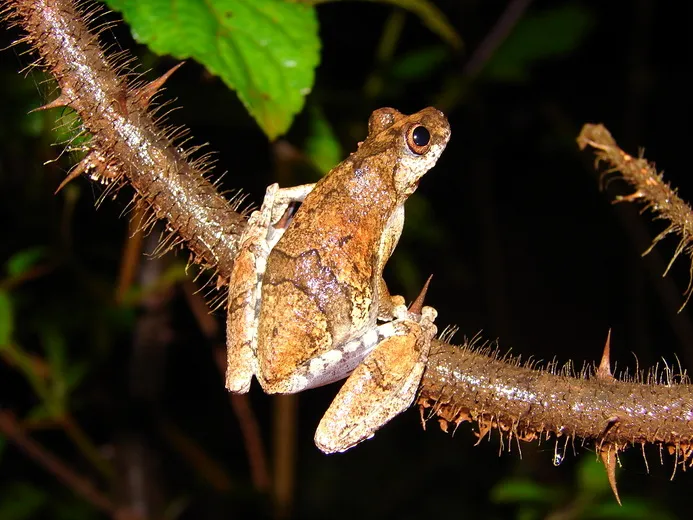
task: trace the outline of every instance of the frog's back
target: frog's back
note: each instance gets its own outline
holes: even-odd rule
[[[263,282],[258,333],[258,358],[266,386],[280,385],[287,380],[307,362],[358,336],[376,322],[377,307],[374,303],[378,288],[379,276],[377,252],[382,231],[391,212],[391,204],[373,201],[373,194],[364,194],[359,186],[344,187],[350,181],[342,177],[353,165],[349,159],[340,165],[342,171],[334,172],[319,182],[298,210],[285,234],[270,254]],[[376,191],[382,194],[387,191],[376,187]]]

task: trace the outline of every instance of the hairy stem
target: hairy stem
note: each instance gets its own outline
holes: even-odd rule
[[[595,150],[597,164],[603,161],[612,168],[603,176],[616,171],[625,182],[635,190],[629,195],[617,197],[616,202],[642,202],[646,209],[651,210],[655,218],[667,221],[668,225],[654,240],[652,244],[644,254],[649,253],[656,244],[670,234],[678,235],[679,243],[666,270],[668,272],[675,260],[682,254],[689,258],[689,283],[685,292],[686,298],[681,308],[683,308],[689,300],[693,291],[693,213],[689,204],[680,198],[675,189],[671,188],[663,179],[663,175],[643,157],[634,157],[620,149],[608,130],[602,124],[585,124],[577,140],[581,150],[589,146]]]
[[[71,0],[12,0],[5,3],[9,9],[9,17],[26,31],[25,41],[38,53],[38,63],[52,74],[60,89],[60,96],[46,107],[68,106],[79,114],[84,129],[91,137],[88,155],[78,169],[102,180],[110,180],[116,187],[127,180],[138,194],[138,201],[151,210],[153,217],[165,221],[174,238],[171,243],[184,242],[197,262],[216,269],[222,277],[227,277],[233,262],[238,237],[245,220],[205,177],[205,160],[190,161],[188,153],[178,151],[174,145],[175,136],[184,136],[184,130],[162,129],[148,109],[148,104],[159,83],[129,85],[121,67],[105,56],[96,35],[90,32],[84,18],[88,18],[76,8]]]
[[[612,377],[599,377],[593,370],[584,370],[579,374],[573,374],[570,365],[562,369],[551,367],[539,370],[468,347],[454,348],[441,341],[433,346],[418,403],[425,409],[429,408],[446,422],[456,425],[464,421],[478,421],[482,438],[492,427],[524,440],[539,439],[541,435],[551,434],[568,438],[592,439],[621,448],[627,445],[651,443],[680,449],[687,460],[690,455],[690,443],[693,438],[693,386],[678,383],[676,373],[667,367],[659,374],[651,372],[646,381],[620,381]]]

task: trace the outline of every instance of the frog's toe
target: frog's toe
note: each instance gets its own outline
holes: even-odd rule
[[[436,309],[430,306],[424,306],[422,309],[421,315],[422,319],[424,319],[433,323],[437,317],[438,313]]]
[[[420,314],[411,312],[405,305],[394,307],[394,315],[396,319],[411,321],[423,324],[432,324],[435,320],[438,314],[435,308],[428,306],[423,306]]]

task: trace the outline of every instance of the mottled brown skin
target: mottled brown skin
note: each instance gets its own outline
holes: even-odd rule
[[[379,109],[370,117],[368,137],[355,152],[318,183],[298,210],[286,232],[270,254],[263,283],[258,333],[258,359],[265,390],[283,391],[282,383],[313,358],[349,341],[375,325],[380,309],[390,309],[391,305],[382,276],[383,268],[398,240],[403,222],[402,204],[415,189],[419,179],[436,161],[440,152],[433,154],[429,162],[412,152],[407,142],[408,134],[414,126],[423,125],[430,132],[432,146],[444,147],[451,133],[445,115],[435,109],[429,108],[407,117],[393,109]]]

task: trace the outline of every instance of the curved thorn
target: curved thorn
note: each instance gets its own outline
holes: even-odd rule
[[[81,175],[87,171],[91,164],[90,162],[91,152],[71,170],[55,191],[54,195],[58,194],[68,183],[77,178]]]
[[[28,112],[32,113],[49,109],[61,107],[67,107],[69,104],[69,99],[61,93],[56,99],[46,104],[39,107],[33,109]]]
[[[408,310],[412,313],[417,314],[421,314],[425,298],[433,275],[430,275],[425,283],[416,299],[411,303]]]
[[[604,465],[606,470],[610,486],[619,505],[623,506],[618,493],[615,472],[616,470],[616,454],[611,458],[611,449],[614,445],[609,445],[598,450],[601,461]]]

